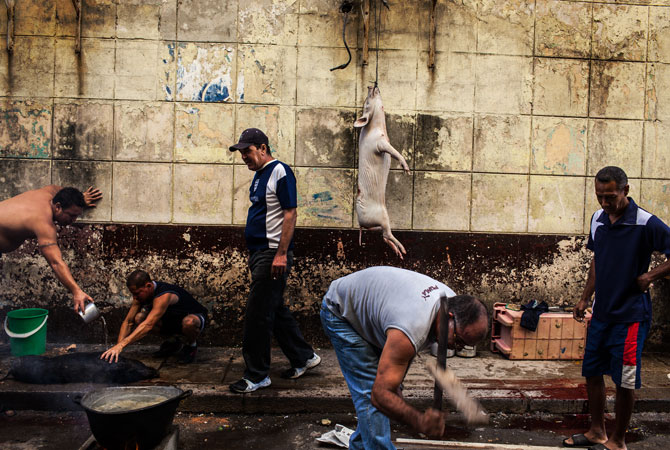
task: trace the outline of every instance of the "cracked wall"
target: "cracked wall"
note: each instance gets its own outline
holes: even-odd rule
[[[382,10],[377,53],[372,21],[368,65],[363,65],[363,25],[357,1],[345,33],[354,58],[345,70],[329,71],[347,59],[338,0],[179,1],[175,0],[85,0],[80,54],[75,54],[75,16],[71,0],[26,0],[16,4],[15,49],[11,54],[0,44],[0,200],[48,183],[101,187],[106,197],[82,219],[91,225],[66,231],[73,240],[69,261],[97,299],[120,309],[123,273],[140,261],[128,250],[106,253],[107,245],[90,244],[98,250],[82,264],[81,243],[98,233],[122,237],[147,225],[157,234],[205,225],[232,239],[245,222],[250,171],[227,149],[247,126],[265,130],[274,155],[294,167],[298,182],[298,241],[303,247],[295,277],[312,279],[291,288],[313,308],[317,297],[307,290],[367,264],[402,264],[387,251],[378,233],[364,233],[365,252],[378,252],[372,261],[362,251],[342,262],[336,244],[356,233],[357,131],[352,126],[377,72],[391,141],[407,160],[413,174],[405,176],[394,161],[387,188],[387,204],[394,232],[401,235],[414,269],[437,274],[426,258],[432,246],[426,239],[445,239],[445,247],[468,249],[459,270],[474,279],[448,278],[457,288],[473,290],[487,299],[538,296],[548,299],[578,298],[585,269],[583,243],[591,215],[597,208],[591,177],[604,165],[621,165],[631,178],[631,194],[640,205],[670,222],[670,154],[667,149],[670,112],[670,1],[437,0],[436,69],[428,70],[430,0],[390,1],[391,10]],[[193,279],[188,285],[224,305],[216,321],[222,328],[239,327],[244,283],[228,277],[246,278],[243,244],[218,253],[191,243],[188,258],[177,249],[145,250],[154,268],[165,277],[189,264],[217,279],[200,286]],[[20,252],[2,258],[3,308],[34,303],[56,306],[63,293],[30,242]],[[480,270],[482,261],[491,257],[480,236],[495,236],[512,247],[527,242],[535,259],[546,250],[551,256],[531,268],[515,257]],[[87,263],[106,276],[103,284],[90,277]],[[6,30],[5,5],[0,3],[0,32]],[[666,317],[664,302],[656,301],[657,317]],[[540,243],[557,238],[551,250]],[[331,248],[332,256],[312,247]],[[70,321],[65,310],[58,320]],[[187,245],[179,238],[172,245]]]

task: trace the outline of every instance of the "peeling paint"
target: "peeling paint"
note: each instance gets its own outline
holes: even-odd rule
[[[177,63],[177,85],[176,92],[178,100],[212,102],[218,102],[233,101],[232,61],[231,56],[235,51],[223,45],[196,46],[195,44],[179,44]]]
[[[51,151],[51,110],[34,104],[29,101],[24,102],[14,102],[12,106],[0,109],[0,156],[19,157],[41,159],[50,157]]]
[[[238,345],[249,284],[247,260],[242,227],[171,226],[149,225],[86,225],[64,229],[59,240],[66,261],[70,266],[75,278],[94,299],[108,321],[113,339],[132,299],[125,286],[125,276],[137,267],[146,268],[155,279],[176,282],[191,291],[211,312],[210,327],[204,337],[206,344]],[[585,248],[585,237],[513,235],[496,235],[398,231],[399,239],[412,245],[413,253],[395,265],[424,273],[446,283],[458,293],[468,293],[480,297],[489,306],[496,302],[523,302],[532,299],[545,300],[551,305],[573,305],[579,297],[588,269],[591,254]],[[296,231],[296,265],[289,281],[286,296],[308,340],[318,342],[324,341],[318,317],[319,302],[332,280],[366,267],[388,263],[390,250],[378,244],[362,248],[358,245],[358,231],[309,228],[301,228]],[[101,339],[99,332],[79,327],[79,318],[71,311],[69,294],[58,282],[33,241],[29,241],[18,250],[0,259],[0,311],[38,305],[50,309],[49,342],[95,342]],[[670,282],[660,281],[653,289],[655,314],[650,341],[657,343],[670,337],[669,310],[662,300],[670,288]],[[176,240],[184,245],[174,246]]]

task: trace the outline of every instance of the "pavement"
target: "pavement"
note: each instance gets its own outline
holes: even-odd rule
[[[321,364],[296,380],[284,380],[278,375],[289,366],[280,349],[273,349],[270,387],[247,394],[232,393],[227,386],[242,377],[244,362],[239,348],[201,347],[195,363],[180,366],[173,357],[164,361],[152,358],[151,353],[157,350],[157,346],[136,344],[125,350],[123,356],[137,359],[152,367],[160,368],[160,378],[136,383],[140,385],[173,385],[194,392],[180,404],[180,410],[185,412],[234,414],[353,413],[353,406],[345,381],[341,374],[334,351],[328,348],[315,349],[322,359]],[[579,414],[587,412],[586,392],[581,370],[581,361],[553,360],[544,361],[512,360],[488,351],[479,351],[475,358],[452,357],[447,360],[448,367],[454,371],[468,389],[471,395],[479,400],[486,411],[510,414],[544,412],[558,414]],[[78,383],[54,385],[25,384],[9,378],[0,381],[0,410],[76,411],[81,409],[72,399],[92,390],[108,385],[95,383]],[[644,353],[642,371],[643,387],[637,393],[636,412],[670,412],[670,353]],[[433,358],[426,352],[415,359],[403,383],[405,400],[423,410],[432,405],[433,380],[424,364]],[[8,343],[0,346],[0,378],[6,375],[13,359]],[[53,356],[64,353],[69,345],[49,344],[45,356]],[[608,411],[613,411],[614,386],[607,377]],[[102,351],[102,345],[79,345],[69,351]]]

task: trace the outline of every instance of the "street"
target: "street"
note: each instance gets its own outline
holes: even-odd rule
[[[180,427],[180,450],[234,449],[254,450],[313,449],[338,448],[318,443],[315,439],[338,424],[354,429],[356,421],[353,414],[233,415],[177,413],[174,423]],[[494,450],[496,444],[510,444],[560,447],[562,439],[574,433],[584,431],[587,424],[587,415],[569,415],[565,416],[538,414],[515,415],[495,414],[491,418],[489,426],[470,429],[465,427],[456,414],[449,417],[445,439],[452,441],[487,443]],[[61,413],[29,411],[4,411],[0,416],[0,447],[7,450],[78,449],[86,440],[90,434],[85,414],[80,412]],[[641,413],[634,415],[627,437],[630,450],[659,450],[668,448],[670,413]],[[393,438],[422,438],[403,426],[393,425]],[[406,450],[431,449],[436,447],[403,444],[397,446]]]

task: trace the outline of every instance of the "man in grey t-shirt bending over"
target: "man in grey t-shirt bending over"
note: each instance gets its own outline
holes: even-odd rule
[[[412,426],[417,431],[432,437],[441,437],[445,428],[445,418],[441,412],[430,408],[422,413],[403,401],[400,385],[414,356],[438,336],[438,327],[445,326],[439,323],[440,294],[444,292],[449,299],[448,339],[450,348],[475,344],[486,336],[488,329],[488,312],[483,302],[469,296],[458,296],[444,284],[422,274],[394,267],[372,267],[333,281],[324,297],[321,312],[322,325],[336,352],[340,366],[352,396],[358,419],[357,429],[350,439],[349,449],[395,449],[391,441],[389,417]]]

